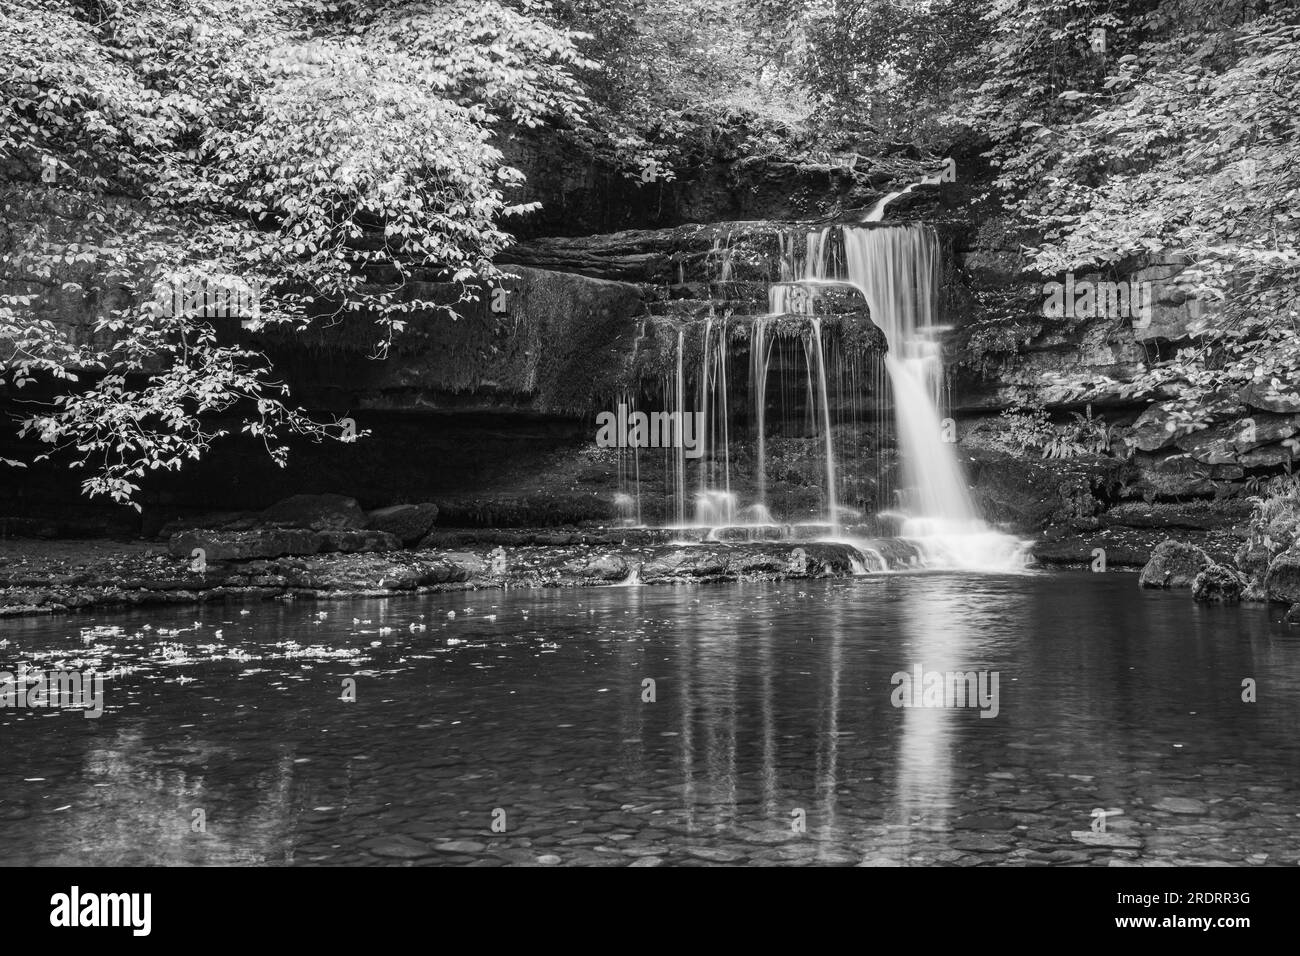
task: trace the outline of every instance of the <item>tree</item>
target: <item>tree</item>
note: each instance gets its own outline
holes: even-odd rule
[[[242,431],[263,440],[274,460],[284,463],[287,437],[341,438],[341,431],[294,408],[264,353],[219,334],[206,306],[208,291],[237,289],[240,317],[253,327],[305,328],[357,314],[373,321],[378,355],[413,312],[454,308],[496,275],[491,258],[510,241],[500,222],[527,207],[509,205],[504,193],[523,178],[490,142],[500,122],[534,126],[552,118],[578,119],[586,102],[573,72],[587,66],[570,31],[548,25],[549,7],[535,0],[423,3],[388,0],[129,0],[83,3],[66,0],[18,0],[0,15],[0,161],[7,218],[21,223],[0,247],[0,383],[18,389],[48,377],[75,384],[23,423],[22,432],[89,469],[85,491],[132,504],[145,473],[197,459],[227,432],[212,423],[216,412],[237,413]],[[79,341],[48,309],[54,292],[90,297],[102,303],[89,339]],[[416,269],[431,273],[460,291],[448,301],[412,297],[407,286]]]
[[[1128,394],[1172,393],[1176,420],[1185,431],[1205,426],[1205,409],[1216,392],[1249,384],[1274,397],[1291,393],[1300,377],[1300,330],[1298,326],[1300,174],[1300,12],[1289,2],[1208,3],[1203,0],[1109,3],[1098,0],[996,0],[989,9],[991,36],[979,52],[986,76],[959,114],[991,135],[1003,195],[1020,223],[1037,231],[1045,240],[1030,250],[1031,261],[1046,274],[1098,267],[1130,271],[1151,260],[1182,260],[1189,291],[1206,305],[1190,346],[1125,387]]]

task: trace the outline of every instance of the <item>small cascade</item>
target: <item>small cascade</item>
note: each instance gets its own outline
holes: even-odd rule
[[[755,423],[755,474],[757,498],[753,508],[761,510],[766,522],[770,522],[767,494],[766,431],[766,413],[768,380],[771,358],[771,346],[767,334],[770,316],[759,316],[754,323],[751,345],[751,398]]]
[[[901,190],[889,193],[876,202],[863,218],[864,223],[882,222],[887,205],[901,197],[908,194],[920,186],[955,181],[955,175],[956,171],[955,162],[952,158],[945,159],[944,168],[939,173],[928,175]]]
[[[935,231],[923,224],[778,230],[765,303],[755,303],[753,273],[738,280],[730,239],[715,238],[705,260],[711,299],[669,303],[675,348],[659,362],[661,395],[644,395],[651,407],[695,417],[700,444],[689,456],[681,445],[647,451],[632,449],[622,462],[617,512],[620,523],[671,525],[693,540],[838,540],[853,545],[862,556],[863,571],[916,567],[1012,568],[1023,564],[1023,544],[988,527],[974,505],[953,446],[943,439],[944,371],[939,336],[940,245]],[[643,507],[642,454],[663,456],[663,494],[648,511]],[[897,445],[899,466],[884,450]],[[883,357],[878,349],[881,332],[889,348]]]
[[[827,501],[828,517],[832,529],[839,530],[839,519],[836,502],[836,479],[834,446],[824,350],[821,334],[821,320],[814,315],[810,320],[810,337],[811,349],[815,353],[820,394],[820,405],[823,415],[823,431],[825,450],[825,472],[827,487]]]

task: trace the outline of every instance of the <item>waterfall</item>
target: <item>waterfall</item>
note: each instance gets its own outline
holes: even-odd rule
[[[751,311],[753,300],[728,298],[750,280],[735,281],[730,244],[717,239],[707,256],[713,295],[675,326],[675,363],[661,369],[663,405],[670,411],[698,415],[702,457],[687,459],[681,447],[664,448],[664,504],[655,510],[665,523],[709,529],[709,540],[728,540],[738,535],[796,538],[827,533],[858,548],[867,564],[998,569],[1024,566],[1024,543],[989,528],[975,506],[943,416],[944,368],[938,334],[941,251],[936,232],[922,223],[784,230],[775,235],[778,254],[766,292],[766,312]],[[642,522],[640,457],[635,450],[624,459],[617,509],[624,524]],[[887,355],[872,354],[867,366],[852,316],[859,296],[888,343]],[[891,430],[898,450],[899,480],[885,450]],[[749,428],[741,429],[734,420],[749,406]],[[885,524],[902,538],[877,539]]]
[[[931,228],[917,223],[881,228],[843,228],[847,278],[865,296],[872,319],[884,331],[889,348],[884,365],[891,385],[906,487],[912,495],[905,505],[901,534],[919,539],[931,563],[982,568],[1007,567],[1023,565],[1023,545],[1014,538],[992,530],[982,519],[973,502],[952,442],[947,442],[939,405],[943,378],[942,353],[936,338],[940,256],[937,236]]]
[[[761,315],[754,322],[751,346],[751,384],[756,435],[755,444],[756,497],[755,514],[764,524],[771,521],[768,507],[766,475],[766,403],[768,376],[771,356],[771,348],[766,335],[769,318]]]
[[[810,344],[816,358],[820,396],[820,407],[823,415],[822,428],[824,437],[826,469],[828,519],[833,530],[838,532],[839,524],[836,485],[835,457],[824,349],[821,336],[821,320],[814,315],[810,320]]]

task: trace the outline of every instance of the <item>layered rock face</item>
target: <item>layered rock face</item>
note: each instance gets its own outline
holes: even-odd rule
[[[157,533],[168,520],[217,509],[258,510],[294,492],[344,492],[369,509],[394,509],[365,528],[340,529],[338,540],[231,542],[233,548],[308,554],[381,544],[386,534],[407,547],[436,527],[547,527],[615,522],[620,484],[618,455],[594,447],[594,414],[627,396],[663,388],[681,342],[689,375],[701,365],[695,342],[706,323],[725,321],[734,362],[747,363],[754,317],[767,313],[769,283],[782,280],[783,248],[811,230],[859,220],[880,195],[914,180],[916,170],[894,157],[754,158],[723,142],[674,183],[637,183],[598,167],[553,138],[520,133],[505,152],[530,175],[529,196],[546,206],[516,226],[521,240],[498,258],[506,278],[460,309],[460,317],[417,313],[382,361],[372,358],[374,331],[363,318],[293,336],[263,335],[248,342],[272,353],[303,405],[329,415],[351,417],[370,437],[351,446],[296,447],[288,470],[269,468],[254,443],[230,442],[178,481],[163,476],[146,487],[144,515],[65,507],[77,498],[76,477],[48,468],[13,474],[0,534]],[[1135,263],[1124,275],[1075,275],[1075,287],[1115,282],[1150,292],[1130,296],[1127,315],[1101,314],[1074,298],[1053,316],[1044,278],[1029,271],[1020,250],[1032,237],[1014,234],[977,200],[984,173],[961,157],[957,183],[923,186],[889,205],[888,220],[925,220],[941,236],[948,403],[976,498],[991,521],[1042,535],[1044,559],[1084,564],[1098,547],[1122,564],[1141,565],[1166,533],[1185,533],[1214,558],[1226,560],[1241,546],[1251,510],[1244,497],[1291,459],[1289,442],[1300,432],[1300,395],[1279,397],[1253,385],[1224,394],[1211,406],[1211,427],[1188,434],[1160,395],[1128,395],[1123,387],[1151,364],[1169,358],[1211,315],[1186,294],[1180,261]],[[1005,430],[998,413],[1027,397],[1058,418],[1089,407],[1113,428],[1109,449],[1057,459],[1000,445],[988,437]],[[882,351],[884,344],[859,298],[828,288],[818,301],[826,335],[860,350]],[[795,435],[767,448],[788,501],[814,500],[819,442]],[[891,436],[836,426],[846,458],[879,461],[882,473],[895,467]],[[109,302],[53,302],[60,319],[80,328]],[[450,302],[450,290],[419,276],[402,295]],[[850,488],[848,504],[867,514],[884,507],[875,487]],[[652,465],[641,491],[653,500],[668,479]],[[1278,554],[1260,545],[1245,556],[1265,570]],[[1263,578],[1245,566],[1248,595],[1264,592]],[[884,397],[868,388],[854,402],[867,409]]]

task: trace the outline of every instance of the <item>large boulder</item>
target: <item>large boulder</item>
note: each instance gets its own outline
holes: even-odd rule
[[[647,583],[672,579],[721,577],[727,572],[728,560],[726,551],[695,547],[663,549],[642,565],[642,577]]]
[[[1145,588],[1190,588],[1200,571],[1215,562],[1199,547],[1168,539],[1158,545],[1140,574],[1139,585]]]
[[[1264,579],[1263,589],[1268,600],[1292,604],[1300,603],[1300,547],[1294,546],[1275,556],[1270,563]]]
[[[566,564],[566,570],[580,577],[608,581],[621,581],[628,577],[630,568],[626,558],[619,554],[609,553],[587,558],[576,559]]]
[[[1173,403],[1161,402],[1151,405],[1141,413],[1129,432],[1129,436],[1138,449],[1147,452],[1154,452],[1174,444],[1178,437],[1177,424],[1172,412]]]
[[[206,562],[231,561],[244,561],[298,555],[311,555],[320,551],[323,543],[321,535],[306,529],[284,528],[266,528],[243,531],[222,529],[198,529],[176,533],[169,539],[168,550],[174,557],[190,559],[195,549],[201,549]]]
[[[409,546],[417,543],[431,530],[438,515],[438,509],[436,505],[429,503],[419,504],[399,504],[369,512],[368,522],[371,529],[391,534],[397,537],[403,545]]]
[[[1194,600],[1209,603],[1237,603],[1241,600],[1246,581],[1238,571],[1225,565],[1213,564],[1200,572],[1193,581],[1192,594]]]
[[[973,477],[972,496],[987,519],[1023,530],[1038,530],[1053,523],[1071,523],[1082,529],[1092,528],[1104,501],[1118,485],[1126,467],[1122,462],[1099,456],[1090,456],[1066,460],[1045,460],[1037,457],[1012,455],[992,448],[976,447],[971,449],[970,472]]]
[[[362,530],[366,525],[366,516],[354,498],[336,494],[299,494],[282,500],[266,509],[262,514],[263,520],[276,526],[294,528],[305,528],[318,531],[333,530]]]

